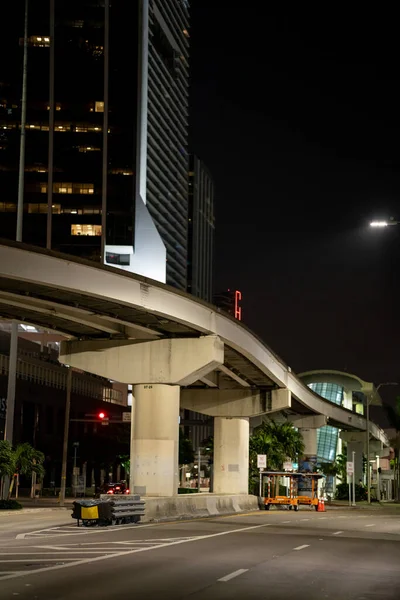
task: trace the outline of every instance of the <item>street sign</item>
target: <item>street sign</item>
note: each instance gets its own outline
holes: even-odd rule
[[[283,469],[286,471],[292,471],[293,469],[293,463],[288,461],[283,463]]]
[[[354,464],[355,463],[347,461],[349,462],[346,462],[346,472],[348,476],[352,476],[354,473]]]
[[[267,456],[265,455],[257,455],[257,466],[259,469],[264,468],[266,468],[267,464]]]
[[[131,420],[131,412],[122,412],[122,421],[125,422],[130,422]]]

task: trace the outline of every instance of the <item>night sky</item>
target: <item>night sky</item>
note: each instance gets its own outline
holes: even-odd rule
[[[400,285],[400,225],[378,231],[367,228],[370,218],[400,218],[400,122],[398,30],[394,13],[361,10],[358,14],[342,13],[337,5],[327,5],[323,12],[293,11],[291,6],[259,1],[194,0],[191,4],[192,26],[191,146],[210,168],[216,184],[216,291],[232,287],[243,292],[243,320],[297,372],[320,368],[348,370],[371,382],[400,381],[399,355],[400,351],[399,299]],[[388,387],[381,395],[390,401],[395,392]]]

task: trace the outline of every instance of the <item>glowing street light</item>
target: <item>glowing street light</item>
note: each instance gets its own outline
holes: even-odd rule
[[[388,226],[395,225],[399,224],[399,221],[397,221],[392,218],[391,217],[389,221],[385,220],[373,221],[371,221],[369,225],[374,228],[384,228]]]

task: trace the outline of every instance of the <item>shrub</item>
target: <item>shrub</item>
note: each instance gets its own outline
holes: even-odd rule
[[[23,508],[21,504],[15,500],[0,500],[0,510],[19,510]]]
[[[198,492],[197,488],[178,488],[178,494],[187,494],[196,493]]]
[[[342,483],[337,485],[335,498],[339,500],[349,500],[349,487],[347,483]],[[355,486],[355,501],[362,501],[367,500],[367,489],[357,483]],[[353,491],[352,484],[350,487],[351,499]]]

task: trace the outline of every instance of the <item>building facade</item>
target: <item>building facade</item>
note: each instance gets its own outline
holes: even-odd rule
[[[204,163],[197,157],[192,155],[190,159],[189,182],[189,245],[188,268],[188,291],[195,296],[212,303],[213,295],[214,238],[215,234],[214,186],[212,178]]]
[[[43,484],[45,488],[59,486],[61,478],[61,462],[64,430],[67,378],[67,368],[58,362],[56,348],[52,349],[50,345],[44,346],[23,337],[43,335],[34,328],[20,325],[16,387],[16,399],[14,425],[14,444],[28,442],[45,454],[45,463],[46,473]],[[73,463],[81,469],[86,468],[90,475],[94,470],[96,483],[100,484],[100,471],[106,464],[110,469],[117,461],[118,454],[125,454],[129,453],[130,425],[122,423],[122,413],[127,410],[127,391],[103,378],[74,370],[72,377],[67,479],[69,486],[71,479]],[[0,439],[3,439],[7,404],[7,388],[9,365],[9,333],[0,327]],[[100,421],[96,422],[96,416],[100,411],[104,412],[112,423],[104,427]],[[78,452],[74,462],[74,450],[77,446]]]
[[[188,3],[181,0],[138,0],[132,3],[122,0],[45,0],[29,2],[27,41],[27,103],[25,135],[23,241],[92,259],[186,289],[188,197],[187,175],[188,75],[189,47]],[[22,77],[24,30],[24,2],[7,6],[7,27],[0,41],[0,51],[8,60],[0,62],[0,236],[15,238],[22,109]]]

